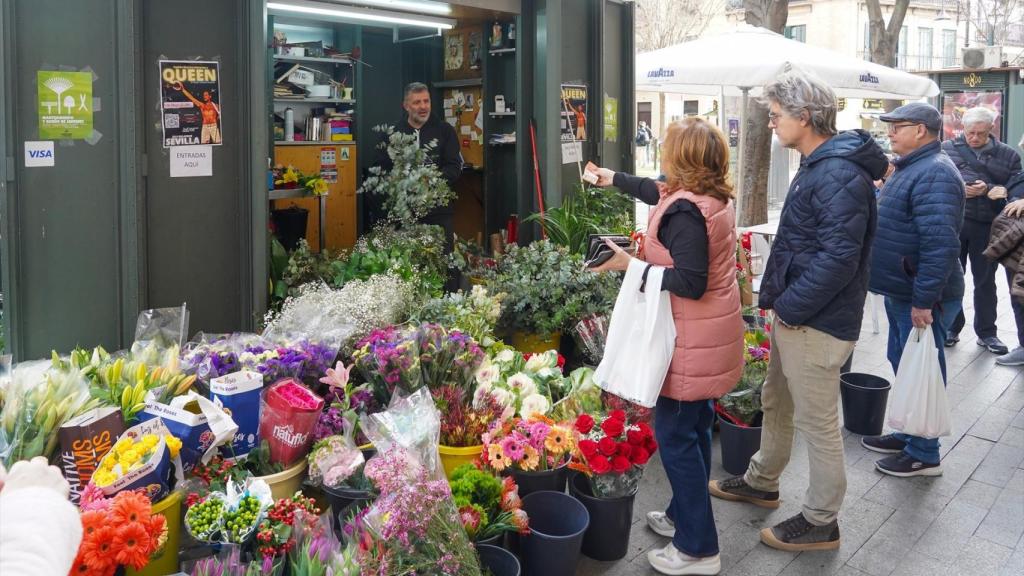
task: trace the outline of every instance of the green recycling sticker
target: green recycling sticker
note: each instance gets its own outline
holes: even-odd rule
[[[38,112],[39,116],[39,138],[43,140],[82,139],[89,137],[93,131],[92,72],[37,71]]]

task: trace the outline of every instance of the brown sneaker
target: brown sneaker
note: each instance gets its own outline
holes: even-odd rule
[[[832,550],[840,547],[840,535],[837,521],[833,520],[830,524],[823,526],[816,526],[807,521],[802,514],[802,512],[772,527],[761,530],[760,535],[761,541],[770,547],[786,551],[795,551]]]
[[[779,492],[768,492],[755,489],[747,484],[743,476],[737,476],[720,481],[715,480],[709,481],[709,491],[711,495],[724,500],[746,502],[765,508],[779,508]]]

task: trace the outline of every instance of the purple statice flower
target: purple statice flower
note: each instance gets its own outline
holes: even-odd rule
[[[337,435],[343,433],[344,419],[343,411],[339,408],[331,405],[328,409],[321,413],[315,426],[313,432],[314,442],[318,441],[329,436]]]

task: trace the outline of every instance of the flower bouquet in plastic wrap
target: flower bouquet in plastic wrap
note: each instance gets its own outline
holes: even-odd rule
[[[365,379],[371,386],[378,401],[382,403],[389,402],[397,388],[406,394],[417,390],[423,385],[423,375],[420,363],[420,354],[416,338],[412,336],[409,330],[391,326],[386,328],[374,330],[365,338],[356,344],[352,357],[356,367]]]
[[[320,383],[327,386],[324,396],[326,404],[324,411],[320,415],[314,433],[315,442],[327,437],[345,433],[345,423],[351,423],[354,431],[354,440],[357,446],[366,446],[369,442],[359,425],[359,415],[377,414],[383,407],[377,399],[368,383],[354,385],[351,380],[351,373],[354,363],[347,367],[339,360],[333,368],[327,368],[325,376],[320,378]]]
[[[278,382],[267,388],[264,392],[261,404],[259,435],[269,443],[271,461],[287,467],[305,456],[312,441],[312,435],[324,403],[323,399],[293,379],[289,378]]]
[[[579,415],[574,425],[580,436],[577,446],[577,457],[570,463],[569,467],[588,475],[594,495],[599,498],[618,498],[631,495],[637,491],[645,466],[658,447],[651,428],[645,422],[633,423],[628,421],[626,413],[621,410],[612,410],[598,422],[588,414]]]
[[[479,576],[481,572],[476,552],[467,536],[440,463],[437,449],[440,432],[440,417],[428,390],[422,389],[406,397],[396,397],[387,411],[368,417],[367,433],[380,452],[366,464],[366,474],[380,491],[380,496],[362,518],[359,561],[364,573],[391,576],[422,573],[457,574],[461,576]]]
[[[228,481],[226,493],[212,492],[199,501],[190,506],[185,516],[185,525],[189,534],[197,540],[207,542],[218,542],[230,544],[244,544],[252,540],[268,509],[273,503],[270,487],[261,479],[250,478],[242,485]]]

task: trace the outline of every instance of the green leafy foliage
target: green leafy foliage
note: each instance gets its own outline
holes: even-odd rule
[[[589,234],[618,234],[629,235],[634,229],[634,199],[616,190],[578,185],[572,193],[564,197],[561,206],[547,210],[543,215],[537,213],[525,218],[525,222],[537,222],[543,225],[548,238],[554,243],[567,248],[574,254],[582,254],[586,252]]]

